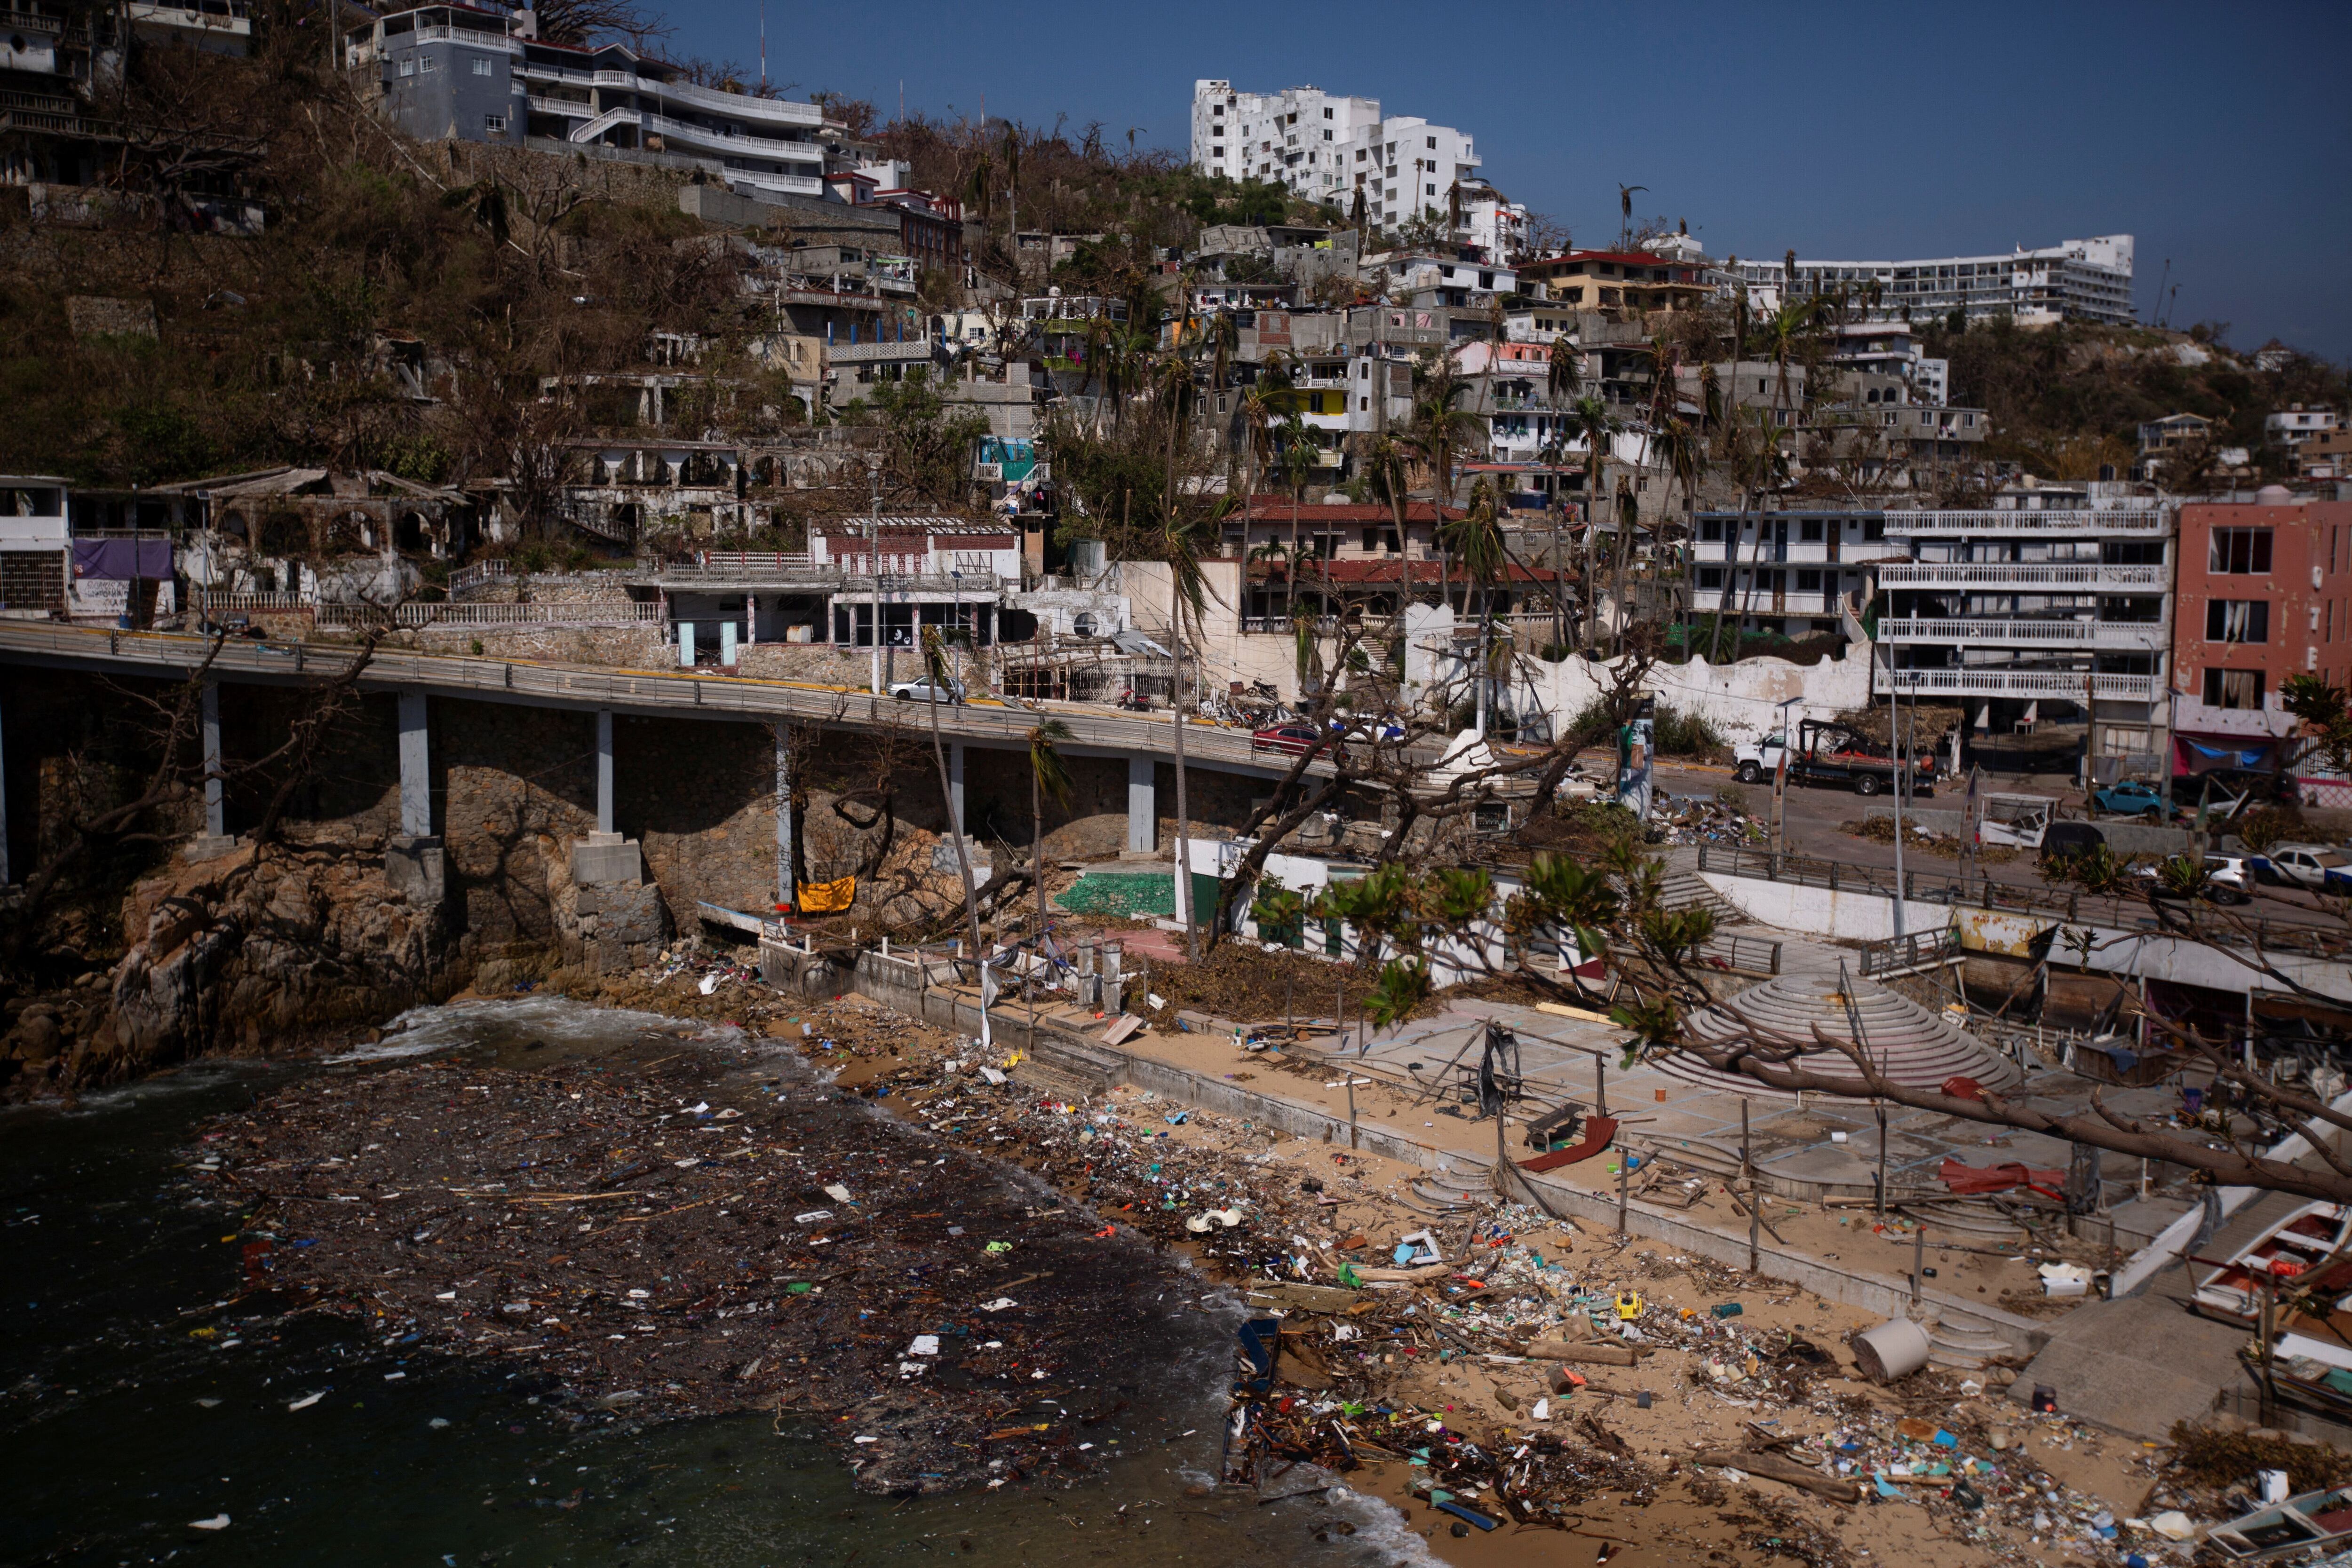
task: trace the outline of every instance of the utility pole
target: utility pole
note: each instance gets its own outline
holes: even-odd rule
[[[871,693],[877,697],[883,694],[883,610],[880,559],[878,543],[878,511],[880,463],[877,457],[869,465],[871,494],[869,507],[869,565],[873,573],[872,607]]]

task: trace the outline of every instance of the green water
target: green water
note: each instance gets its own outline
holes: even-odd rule
[[[1171,1316],[1168,1341],[1147,1347],[1099,1346],[1093,1389],[1129,1400],[1132,1408],[1088,1434],[1126,1455],[1078,1487],[896,1500],[857,1494],[837,1450],[806,1428],[749,1416],[646,1427],[577,1426],[531,1375],[415,1353],[322,1317],[280,1318],[259,1301],[210,1310],[241,1288],[236,1216],[187,1181],[183,1155],[196,1122],[263,1095],[298,1071],[370,1071],[367,1062],[317,1067],[199,1066],[64,1110],[23,1108],[0,1114],[0,1564],[866,1564],[915,1562],[1365,1564],[1433,1561],[1386,1507],[1352,1494],[1278,1502],[1182,1494],[1216,1470],[1235,1308]],[[529,1036],[582,1053],[633,1038],[647,1020],[550,999],[422,1013],[415,1040],[497,1058]]]

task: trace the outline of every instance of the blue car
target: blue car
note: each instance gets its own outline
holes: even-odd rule
[[[2128,817],[2146,816],[2152,821],[2161,822],[2166,813],[2163,793],[2158,787],[2144,780],[2128,779],[2094,792],[2093,801],[2100,810],[2115,815]]]

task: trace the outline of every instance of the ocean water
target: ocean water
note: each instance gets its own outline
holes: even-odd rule
[[[895,1500],[856,1493],[839,1450],[808,1425],[759,1416],[576,1428],[532,1373],[386,1347],[349,1322],[243,1300],[237,1214],[185,1180],[186,1152],[200,1121],[251,1103],[301,1072],[365,1073],[420,1051],[458,1051],[498,1061],[534,1039],[566,1053],[593,1054],[659,1030],[720,1044],[725,1032],[547,998],[414,1012],[404,1032],[329,1063],[204,1063],[61,1108],[0,1111],[0,1564],[694,1564],[1122,1563],[1121,1566],[1276,1561],[1306,1567],[1433,1563],[1423,1542],[1383,1503],[1346,1491],[1260,1505],[1253,1497],[1184,1496],[1216,1472],[1237,1307],[1171,1320],[1164,1343],[1098,1346],[1095,1388],[1130,1406],[1087,1436],[1124,1455],[1077,1486]]]

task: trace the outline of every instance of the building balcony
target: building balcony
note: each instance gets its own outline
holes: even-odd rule
[[[2250,738],[2278,738],[2296,733],[2300,721],[2276,706],[2281,698],[2274,688],[2264,694],[2263,707],[2246,709],[2207,706],[2195,693],[2175,691],[2171,695],[2173,730],[2178,733]]]
[[[2169,569],[2159,564],[2125,565],[2100,563],[1958,562],[1907,562],[1885,564],[1876,569],[1880,587],[1988,591],[2067,588],[2095,591],[2164,590],[2168,587]]]
[[[2167,623],[2032,618],[1988,619],[1952,617],[1948,618],[1884,618],[1877,626],[1880,639],[1891,643],[1944,643],[1977,646],[2070,648],[2103,651],[2150,652],[2169,649],[2171,631]]]
[[[1967,667],[1890,670],[1880,665],[1874,671],[1874,691],[1879,695],[1896,694],[1923,696],[1985,696],[2083,701],[2087,697],[2095,700],[2153,702],[2166,690],[2157,676],[2054,670],[2025,670],[1998,667]]]
[[[245,0],[205,0],[201,4],[160,4],[133,0],[127,9],[133,26],[170,32],[191,39],[236,40],[240,45],[250,41],[252,27]]]
[[[1891,511],[1884,514],[1885,531],[1890,538],[1966,538],[1977,536],[2098,536],[2144,538],[2168,537],[2173,529],[2170,511],[2159,507],[2053,509],[2049,510],[1963,509]]]

